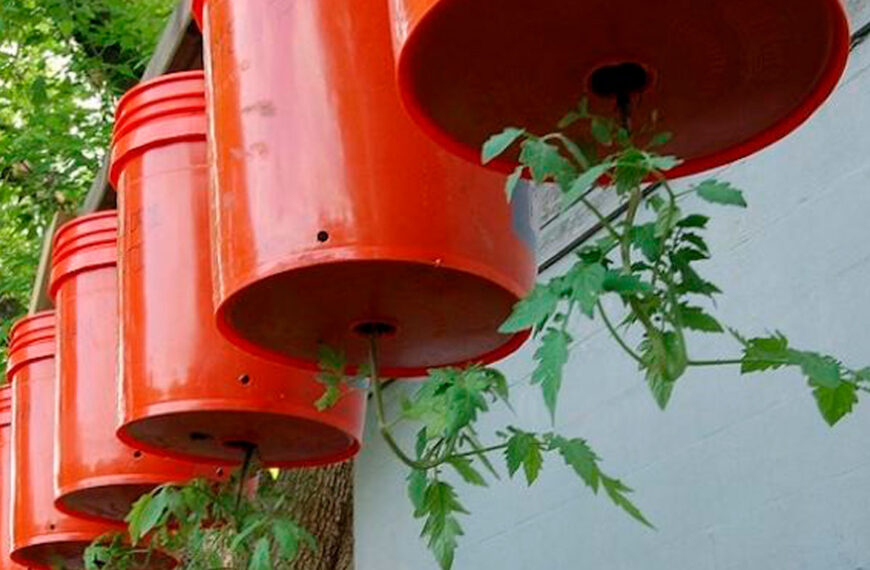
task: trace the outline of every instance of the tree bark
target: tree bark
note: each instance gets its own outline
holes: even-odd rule
[[[286,474],[284,479],[287,491],[293,499],[293,514],[297,521],[318,539],[318,552],[304,550],[294,565],[295,570],[353,570],[353,461],[343,463],[322,468],[294,470]]]

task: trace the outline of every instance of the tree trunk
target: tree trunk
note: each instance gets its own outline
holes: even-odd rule
[[[297,521],[316,537],[319,548],[316,553],[304,549],[294,565],[295,570],[353,570],[353,461],[322,468],[293,470],[285,475],[287,491],[293,499],[293,514]]]

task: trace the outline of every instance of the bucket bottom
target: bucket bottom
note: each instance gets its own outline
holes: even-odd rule
[[[244,349],[281,362],[309,369],[316,369],[319,342],[344,350],[350,364],[357,365],[367,360],[368,344],[364,331],[374,328],[388,328],[390,333],[379,336],[380,370],[384,376],[421,376],[428,368],[474,362],[492,362],[509,354],[520,345],[526,336],[500,334],[498,330],[518,300],[518,293],[484,276],[482,268],[452,269],[444,265],[377,260],[330,263],[291,269],[255,280],[232,295],[219,307],[218,326],[229,339]]]
[[[34,539],[27,545],[17,549],[11,553],[11,558],[20,565],[43,568],[62,568],[66,570],[78,570],[84,568],[83,556],[86,549],[98,535],[91,536],[87,533],[74,532],[44,535]],[[154,551],[149,554],[142,554],[139,560],[135,561],[132,570],[145,569],[167,570],[175,566],[175,560],[171,557],[162,552]]]
[[[359,443],[355,437],[339,428],[322,422],[282,413],[229,410],[204,410],[200,411],[179,411],[146,416],[126,424],[119,430],[119,437],[130,445],[142,448],[153,454],[161,454],[176,459],[232,465],[242,463],[247,448],[255,447],[258,459],[266,465],[278,467],[293,467],[323,465],[351,458],[359,450]],[[325,420],[329,412],[322,413]]]
[[[99,522],[119,522],[124,520],[136,500],[156,487],[158,483],[141,483],[123,482],[86,487],[86,481],[79,489],[64,493],[56,500],[56,507],[66,514],[77,517]]]

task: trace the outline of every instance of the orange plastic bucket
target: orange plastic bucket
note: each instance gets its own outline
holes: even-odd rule
[[[12,529],[3,528],[4,540],[11,540],[11,558],[19,564],[34,567],[47,568],[58,561],[66,568],[81,568],[84,549],[97,537],[118,527],[84,520],[61,513],[54,506],[54,464],[55,448],[54,431],[56,386],[55,355],[55,321],[53,312],[45,312],[20,320],[11,330],[7,370],[7,378],[14,392],[12,428],[14,442],[11,473],[3,471],[4,488],[12,490]]]
[[[122,424],[117,434],[132,445],[175,457],[229,463],[240,462],[248,447],[256,447],[260,459],[268,465],[289,466],[322,464],[349,458],[360,448],[366,401],[364,390],[346,391],[335,407],[320,413],[313,404],[324,391],[313,373],[266,361],[241,351],[219,335],[213,317],[204,78],[201,71],[168,75],[143,84],[127,93],[118,106],[110,180],[117,190],[121,222],[119,271],[121,298]]]
[[[12,460],[12,387],[8,384],[0,388],[0,570],[15,570],[27,568],[12,561],[10,554],[12,547],[11,543],[12,505],[11,494],[13,489],[11,464]]]
[[[187,480],[197,475],[212,476],[214,470],[193,464],[157,457],[123,444],[114,434],[118,424],[118,390],[116,380],[118,351],[117,212],[108,211],[77,218],[60,228],[55,237],[52,263],[50,292],[57,306],[59,392],[58,396],[56,481],[57,489],[56,505],[61,511],[98,520],[122,520],[138,497],[162,483]]]
[[[317,2],[212,0],[195,5],[206,41],[213,181],[217,317],[220,330],[237,345],[299,366],[314,367],[319,341],[343,349],[354,364],[366,359],[369,329],[385,332],[380,342],[381,364],[387,376],[421,375],[427,367],[497,360],[519,347],[526,335],[504,335],[496,332],[516,301],[529,290],[536,276],[528,194],[520,190],[511,208],[505,199],[503,178],[455,158],[427,139],[403,113],[395,87],[386,2],[323,0]]]
[[[724,0],[651,2],[647,0],[600,1],[584,0],[390,0],[400,94],[409,112],[429,135],[446,147],[479,164],[481,143],[507,126],[520,126],[540,135],[556,130],[558,121],[588,93],[592,112],[614,116],[618,115],[613,89],[630,91],[634,130],[651,125],[654,111],[658,117],[654,132],[672,132],[674,138],[659,150],[687,160],[668,174],[675,177],[699,172],[742,158],[782,138],[803,123],[830,94],[844,70],[850,43],[846,14],[841,0]],[[594,144],[583,121],[568,133]],[[493,164],[511,169],[512,163],[502,162]]]

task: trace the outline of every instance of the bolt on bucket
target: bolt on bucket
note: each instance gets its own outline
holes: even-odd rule
[[[452,156],[423,136],[404,113],[395,88],[386,3],[331,0],[317,2],[209,0],[193,6],[205,36],[212,165],[216,311],[220,330],[242,348],[297,366],[315,368],[320,342],[343,350],[354,365],[366,359],[369,335],[378,334],[383,375],[396,377],[420,375],[429,367],[495,361],[517,349],[527,334],[507,335],[497,332],[515,304],[533,285],[536,269],[528,192],[520,191],[511,205],[506,202],[503,178]]]
[[[44,312],[18,321],[11,331],[6,375],[14,393],[12,422],[13,444],[11,473],[3,471],[4,492],[12,491],[12,528],[1,529],[11,542],[11,558],[23,566],[47,568],[59,562],[65,568],[83,568],[82,556],[85,549],[96,537],[120,527],[85,520],[67,515],[57,510],[54,504],[54,468],[55,442],[54,438],[55,400],[57,384],[55,365],[55,317],[53,312]],[[0,432],[8,433],[8,428],[1,428]]]
[[[167,75],[139,85],[122,97],[117,110],[110,179],[118,194],[120,224],[121,390],[123,419],[117,435],[132,445],[171,457],[238,464],[252,449],[263,464],[283,467],[325,464],[350,458],[359,449],[365,415],[366,391],[346,389],[335,406],[320,413],[314,406],[324,390],[313,372],[299,370],[245,353],[218,334],[213,315],[205,103],[205,86],[202,71]]]
[[[52,259],[50,292],[57,306],[59,395],[56,429],[57,445],[56,478],[57,490],[56,505],[61,511],[96,520],[122,521],[135,500],[158,485],[168,482],[183,482],[197,476],[217,476],[213,468],[158,457],[123,444],[114,434],[118,424],[118,390],[116,380],[118,353],[117,217],[114,210],[77,218],[61,227],[55,237]]]
[[[489,136],[511,125],[542,135],[557,129],[557,123],[587,94],[592,113],[616,116],[621,95],[630,101],[632,128],[653,126],[652,115],[656,114],[655,132],[673,132],[673,138],[658,151],[685,159],[684,163],[667,173],[671,178],[696,173],[745,157],[779,140],[804,122],[828,97],[844,70],[850,42],[846,13],[840,0],[672,0],[667,2],[563,0],[390,0],[399,89],[406,108],[423,130],[448,149],[479,164],[481,145]],[[595,145],[582,125],[566,132],[576,139]],[[490,163],[504,170],[513,169],[513,160]]]

